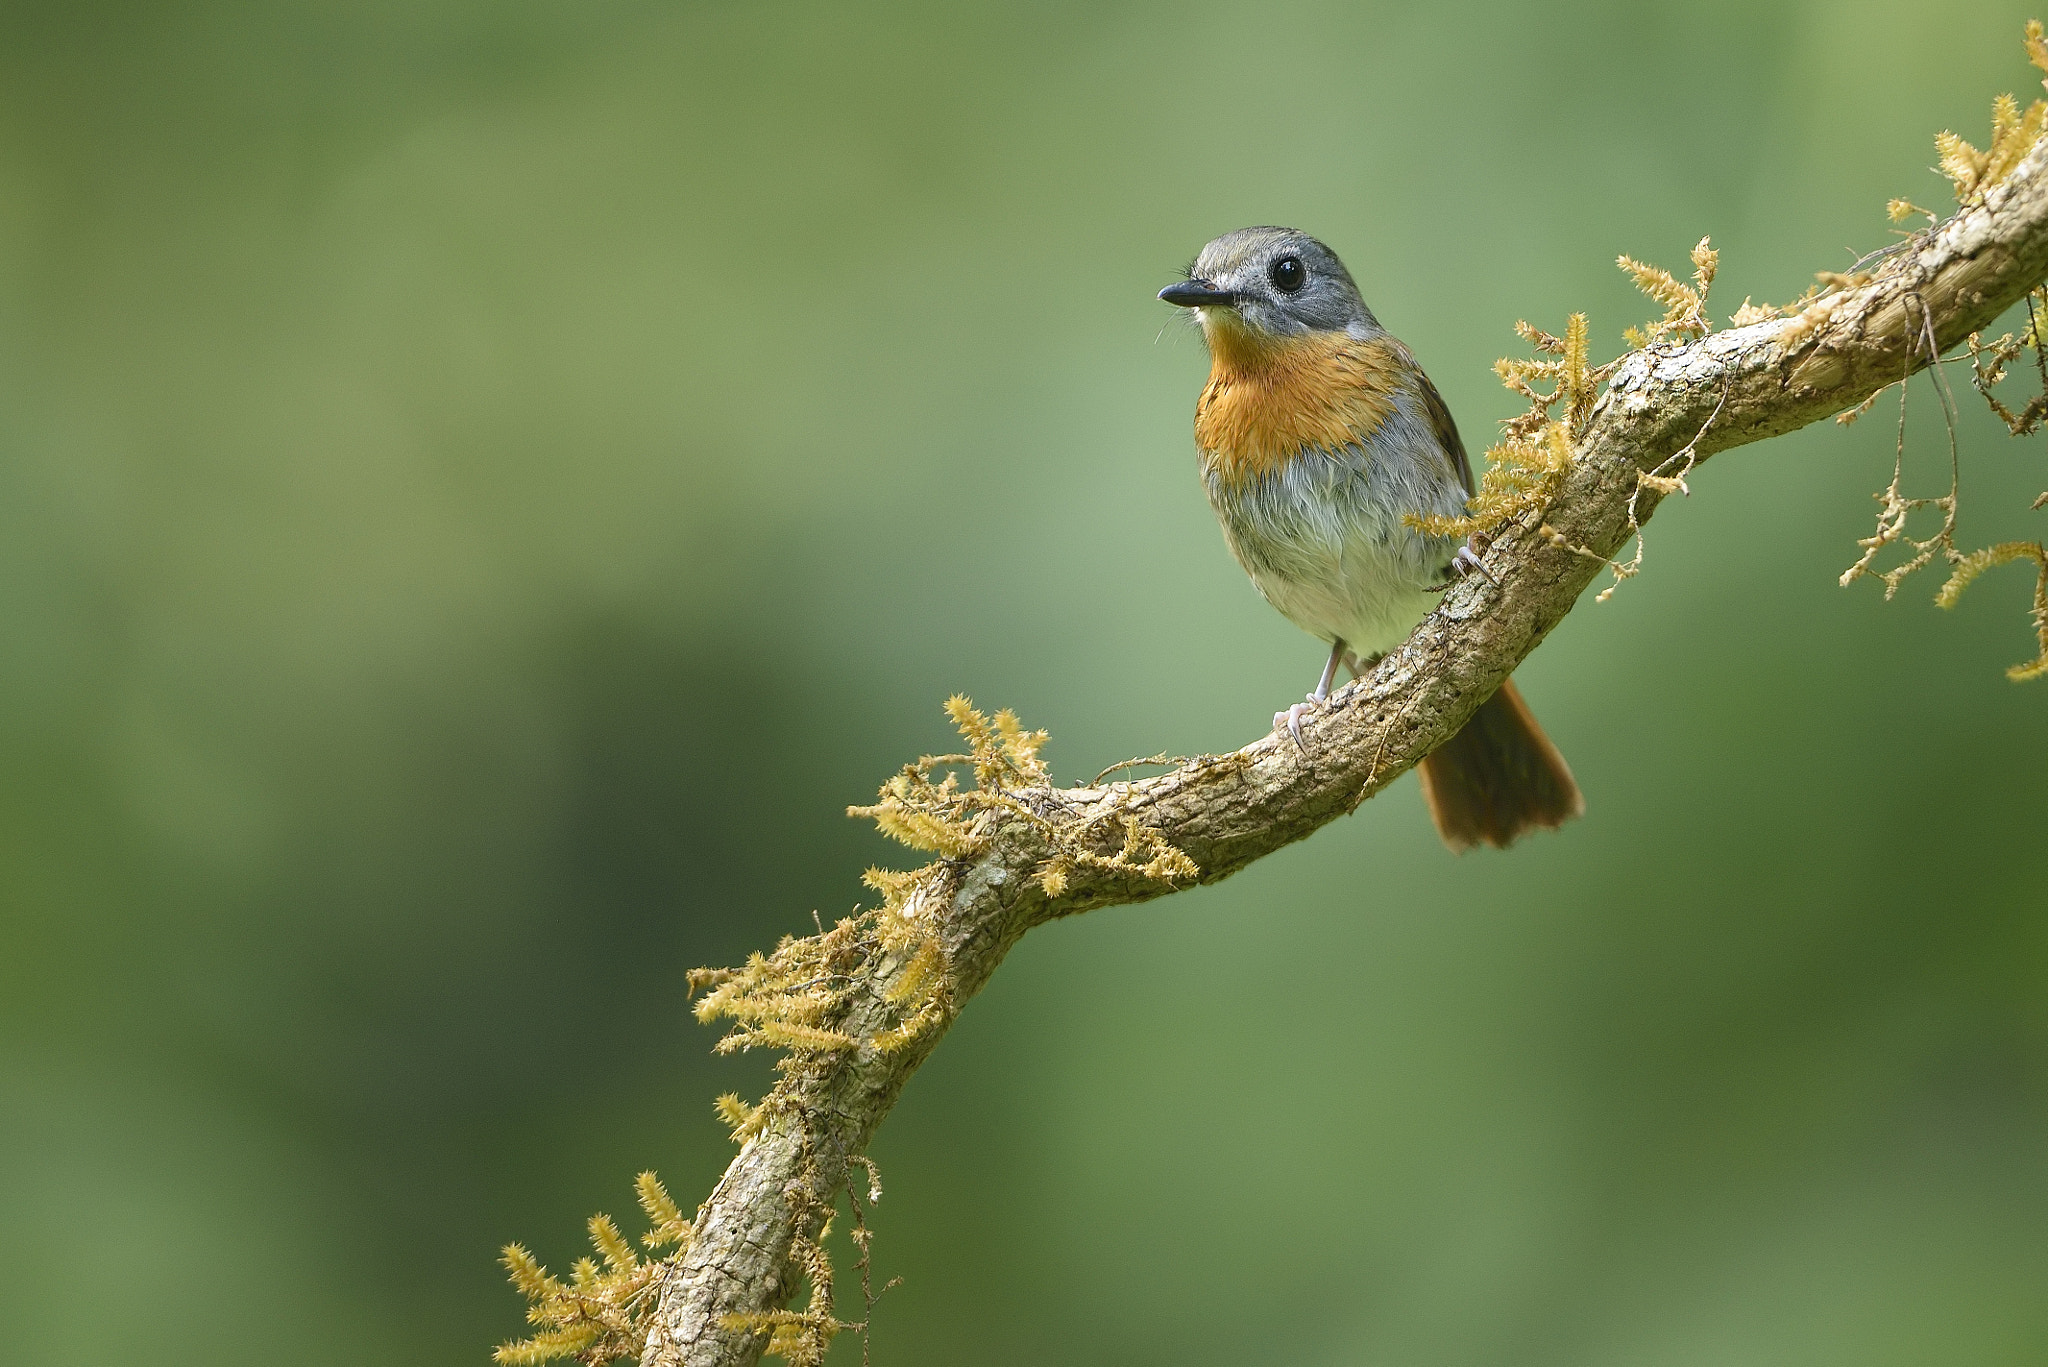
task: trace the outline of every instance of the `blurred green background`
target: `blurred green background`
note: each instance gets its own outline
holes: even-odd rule
[[[949,741],[938,703],[954,689],[1048,727],[1063,780],[1131,755],[1234,748],[1313,680],[1319,648],[1259,602],[1225,552],[1194,477],[1190,425],[1203,351],[1152,296],[1210,235],[1256,221],[1323,235],[1436,378],[1476,449],[1516,406],[1488,371],[1515,322],[1588,309],[1607,355],[1650,309],[1611,265],[1619,251],[1677,267],[1703,232],[1724,250],[1719,316],[1887,241],[1886,198],[1945,204],[1930,137],[1948,126],[1982,142],[1994,93],[2035,89],[2018,44],[2027,4],[1853,3],[853,7],[413,0],[403,4],[8,6],[0,23],[0,1290],[12,1362],[463,1364],[524,1329],[494,1250],[515,1238],[562,1267],[594,1209],[631,1217],[631,1174],[654,1166],[689,1207],[730,1155],[710,1098],[766,1085],[762,1060],[717,1060],[683,1004],[683,976],[852,907],[862,865],[906,856],[842,814],[906,758]],[[1927,577],[1893,602],[1836,587],[1892,463],[1891,409],[1720,458],[1654,524],[1644,577],[1570,617],[1520,677],[1590,798],[1586,820],[1504,855],[1443,852],[1412,784],[1219,887],[1056,925],[1024,942],[916,1080],[874,1146],[882,1171],[878,1364],[2036,1364],[2048,1343],[2048,693],[2002,674],[2031,653],[2025,572],[2000,570],[1943,614]],[[2042,533],[2043,442],[2012,442],[1965,389],[1963,531],[1970,542]],[[1908,468],[1939,493],[1942,432],[1921,382]]]

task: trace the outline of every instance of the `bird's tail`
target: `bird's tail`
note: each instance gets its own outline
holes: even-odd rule
[[[1442,841],[1455,853],[1477,844],[1505,847],[1533,828],[1555,828],[1584,811],[1584,800],[1567,765],[1533,717],[1510,679],[1470,717],[1461,730],[1422,761],[1419,770],[1424,797]]]

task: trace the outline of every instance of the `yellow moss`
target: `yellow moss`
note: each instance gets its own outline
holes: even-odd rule
[[[544,1267],[521,1244],[513,1243],[505,1246],[500,1259],[506,1268],[515,1287],[530,1300],[538,1300],[559,1290],[559,1284],[549,1277]]]
[[[1509,522],[1546,506],[1571,466],[1571,446],[1564,422],[1552,420],[1532,435],[1509,435],[1486,452],[1488,463],[1477,492],[1468,502],[1470,513],[1465,517],[1407,516],[1403,521],[1431,535],[1455,537],[1491,534]]]
[[[1944,130],[1935,137],[1939,171],[1950,180],[1958,203],[1967,203],[2004,180],[2038,141],[2048,123],[2048,103],[2037,99],[2023,113],[2015,96],[2002,93],[1993,103],[1990,142],[1981,151],[1953,131]],[[2048,55],[2039,21],[2029,21],[2023,42],[2030,63],[2048,70]]]
[[[1951,181],[1956,197],[1959,201],[1966,200],[1976,190],[1985,157],[1970,144],[1952,131],[1944,130],[1935,136],[1939,171]]]
[[[802,1025],[790,1021],[770,1019],[762,1022],[758,1029],[763,1043],[798,1051],[831,1051],[857,1048],[857,1041],[845,1033]]]
[[[610,1217],[600,1214],[588,1221],[591,1240],[604,1265],[589,1257],[576,1260],[567,1283],[553,1277],[522,1245],[506,1245],[501,1258],[513,1285],[528,1302],[527,1319],[538,1329],[530,1338],[498,1346],[493,1357],[500,1365],[535,1364],[570,1356],[592,1364],[641,1356],[655,1299],[651,1293],[674,1266],[674,1256],[653,1262],[640,1260]],[[653,1173],[642,1173],[635,1187],[655,1227],[646,1237],[649,1244],[688,1244],[689,1228]]]
[[[1706,312],[1706,299],[1718,270],[1718,252],[1710,246],[1710,238],[1702,237],[1689,254],[1694,267],[1691,284],[1683,283],[1661,268],[1643,263],[1622,254],[1616,264],[1629,275],[1638,289],[1666,308],[1665,316],[1643,328],[1630,327],[1624,334],[1631,347],[1638,350],[1671,337],[1690,341],[1706,335],[1713,329]]]
[[[607,1266],[612,1272],[629,1272],[637,1266],[638,1258],[614,1223],[607,1215],[599,1214],[589,1218],[588,1227],[593,1244],[604,1259]]]
[[[865,885],[884,896],[886,906],[898,906],[932,871],[928,867],[907,871],[894,871],[871,867],[864,872],[862,880]]]
[[[1889,601],[1908,577],[1940,560],[1950,572],[1934,600],[1945,609],[1954,608],[1967,587],[1990,568],[2026,559],[2038,567],[2030,614],[2037,641],[2036,657],[2006,671],[2015,683],[2048,677],[2048,553],[2038,541],[2008,541],[1967,553],[1958,548],[1959,482],[1954,413],[1944,376],[1937,367],[1931,371],[1949,426],[1951,482],[1946,496],[1907,498],[1904,493],[1904,391],[1893,480],[1877,497],[1880,507],[1873,533],[1857,542],[1862,553],[1839,580],[1845,587],[1866,576],[1880,580]],[[2048,290],[2038,288],[2027,295],[2028,327],[1990,342],[1973,333],[1966,341],[1972,384],[2015,437],[2033,433],[2048,419]],[[1998,183],[2037,142],[2048,119],[2048,103],[2038,101],[2022,115],[2015,99],[2005,95],[1994,104],[1992,145],[1983,154],[1947,132],[1938,139],[1944,166],[1962,199]],[[2040,389],[2016,412],[1996,392],[2013,362],[2030,349]],[[2030,61],[2048,71],[2048,52],[2040,23],[2028,25],[2027,48]],[[1908,530],[1912,515],[1925,509],[1941,513],[1941,524],[1931,535],[1915,536]],[[1846,424],[1869,409],[1875,395],[1836,418]],[[1889,568],[1879,567],[1880,556],[1896,548],[1906,557]],[[1933,367],[1938,358],[1925,354],[1920,358]],[[2033,506],[2048,504],[2047,494]]]
[[[2039,289],[2029,294],[2027,305],[2030,317],[2027,328],[2019,333],[2009,333],[1987,344],[1978,333],[1966,338],[1973,385],[2014,436],[2031,435],[2048,415],[2048,369],[2041,366],[2039,359],[2048,340],[2048,289]],[[1995,388],[2007,377],[2007,367],[2027,349],[2037,352],[2036,370],[2041,376],[2041,389],[2016,412],[2004,403]]]
[[[801,1178],[788,1187],[794,1232],[788,1260],[810,1284],[810,1296],[803,1310],[776,1310],[721,1315],[721,1328],[768,1334],[764,1354],[783,1358],[794,1367],[821,1367],[833,1339],[843,1331],[865,1332],[868,1322],[849,1323],[834,1316],[834,1271],[825,1246],[833,1220],[836,1197],[821,1201],[816,1193],[821,1187],[829,1191],[837,1185],[820,1182],[815,1160],[807,1160]],[[858,1267],[862,1281],[862,1291],[871,1315],[875,1295],[868,1281],[868,1233],[860,1215],[857,1198],[853,1198],[856,1222],[855,1241],[861,1252]],[[848,1169],[857,1163],[866,1165],[873,1181],[873,1165],[864,1158],[848,1160]]]
[[[938,982],[944,971],[944,952],[936,936],[926,936],[918,943],[895,981],[884,994],[892,1001],[901,1002],[913,1000],[922,1001],[929,995],[929,989]]]
[[[1143,823],[1135,837],[1126,829],[1120,851],[1102,853],[1097,830],[1108,816],[1123,820],[1113,808],[1081,822],[1062,820],[1031,794],[1050,792],[1050,777],[1040,753],[1047,740],[1046,731],[1025,729],[1012,710],[983,715],[966,697],[954,695],[944,708],[967,747],[966,753],[922,757],[883,784],[876,804],[848,808],[850,815],[871,818],[885,834],[950,861],[985,849],[989,824],[1000,817],[1022,821],[1047,838],[1056,851],[1040,868],[1035,879],[1047,896],[1064,896],[1079,869],[1128,873],[1172,883],[1195,877],[1193,862]],[[944,862],[904,872],[870,869],[863,880],[883,897],[883,905],[871,913],[870,930],[881,949],[904,960],[886,996],[904,1007],[904,1017],[871,1041],[886,1053],[909,1042],[951,1011],[948,971],[930,914],[912,914],[910,898],[944,878]],[[738,1016],[728,1005],[742,993],[758,993],[762,986],[752,978],[736,987],[722,987],[715,1014]],[[972,773],[973,787],[960,787],[957,771],[963,767]]]
[[[755,1129],[760,1107],[747,1105],[737,1094],[725,1093],[715,1099],[714,1107],[719,1117],[732,1133],[734,1139],[744,1141]]]
[[[1759,305],[1752,302],[1750,298],[1746,297],[1744,301],[1730,320],[1731,326],[1739,328],[1759,322],[1775,319],[1783,316],[1783,310],[1777,306],[1765,304]]]
[[[1042,730],[1028,731],[1023,729],[1015,712],[1009,708],[997,712],[995,722],[1000,744],[1012,770],[1034,782],[1048,781],[1048,771],[1038,758],[1038,752],[1049,739],[1049,732]]]
[[[586,1322],[569,1328],[544,1331],[523,1341],[501,1345],[493,1353],[494,1361],[507,1367],[524,1367],[558,1358],[578,1356],[591,1346],[604,1330],[600,1324]]]
[[[946,814],[947,800],[954,795],[955,783],[935,784],[913,764],[882,786],[877,804],[848,807],[848,815],[872,819],[882,833],[912,848],[937,853],[946,858],[963,858],[980,851],[981,839],[971,826]]]
[[[2048,675],[2048,551],[2041,542],[2012,541],[1997,544],[1963,556],[1955,561],[1949,578],[1937,594],[1936,603],[1945,609],[1953,609],[1965,589],[1986,571],[1997,566],[2024,560],[2032,561],[2038,570],[2031,610],[2031,617],[2036,631],[2038,648],[2035,660],[2009,667],[2007,676],[2016,682],[2031,681]]]
[[[1488,536],[1513,521],[1543,509],[1572,465],[1572,441],[1588,424],[1601,382],[1614,366],[1592,367],[1589,357],[1589,329],[1586,314],[1574,313],[1560,337],[1518,320],[1515,331],[1541,355],[1557,359],[1500,358],[1494,368],[1505,387],[1530,401],[1530,409],[1502,424],[1502,440],[1486,451],[1486,467],[1462,517],[1404,515],[1403,522],[1430,535],[1450,537]],[[1552,418],[1552,408],[1562,406],[1562,417]]]
[[[1589,360],[1585,315],[1575,315],[1561,339],[1519,322],[1516,330],[1540,352],[1559,357],[1556,361],[1504,359],[1495,366],[1509,388],[1531,399],[1532,409],[1503,425],[1503,441],[1488,452],[1489,466],[1464,518],[1409,518],[1408,524],[1443,535],[1486,535],[1512,520],[1539,515],[1558,491],[1572,460],[1571,441],[1587,427],[1600,382],[1618,362],[1595,368]],[[1693,269],[1689,284],[1663,269],[1623,255],[1616,262],[1638,288],[1665,308],[1664,316],[1643,327],[1629,327],[1623,336],[1637,350],[1671,340],[1683,342],[1702,338],[1713,330],[1706,303],[1719,269],[1719,254],[1703,236],[1688,253]],[[1605,603],[1621,582],[1639,572],[1644,552],[1638,510],[1645,491],[1660,495],[1686,491],[1685,479],[1696,457],[1698,437],[1654,470],[1639,474],[1629,505],[1629,527],[1636,540],[1636,554],[1626,564],[1573,544],[1542,521],[1538,530],[1556,545],[1610,566],[1616,582],[1595,597]],[[1737,326],[1781,316],[1783,310],[1746,301],[1733,320]],[[1534,387],[1545,379],[1555,383],[1548,394]],[[1550,408],[1562,402],[1563,417],[1551,419]]]
[[[877,1033],[872,1040],[873,1047],[881,1054],[893,1053],[912,1042],[941,1020],[949,1008],[950,997],[936,994],[895,1027]]]
[[[1589,420],[1597,389],[1589,361],[1589,331],[1587,315],[1575,312],[1568,320],[1560,363],[1558,395],[1564,403],[1569,436],[1576,436]]]
[[[635,1186],[637,1198],[652,1227],[641,1239],[651,1250],[675,1243],[687,1249],[693,1234],[692,1222],[686,1220],[655,1173],[650,1170],[637,1174]]]
[[[1695,282],[1702,300],[1710,289],[1718,270],[1719,252],[1711,247],[1709,237],[1703,236],[1688,255],[1695,268]]]

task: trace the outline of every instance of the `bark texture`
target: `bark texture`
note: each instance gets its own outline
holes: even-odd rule
[[[1632,354],[1617,369],[1574,442],[1574,463],[1545,514],[1549,531],[1513,525],[1491,543],[1484,575],[1459,583],[1403,645],[1305,722],[1306,750],[1271,734],[1229,755],[1204,757],[1158,777],[1097,787],[1035,790],[1014,795],[1067,830],[1120,831],[1123,816],[1136,816],[1193,859],[1201,882],[1217,881],[1357,807],[1451,735],[1558,623],[1631,533],[1630,504],[1646,520],[1658,495],[1637,480],[1690,446],[1693,459],[1780,434],[1854,406],[1991,322],[2048,276],[2048,141],[1975,203],[1797,315]],[[724,1317],[780,1308],[796,1289],[793,1212],[825,1210],[908,1079],[944,1034],[945,1020],[893,1054],[867,1047],[808,1057],[793,1074],[793,1101],[739,1152],[699,1215],[693,1245],[665,1283],[643,1361],[649,1367],[737,1367],[759,1359],[767,1333],[729,1325]],[[1098,907],[1151,899],[1176,889],[1135,872],[1080,866],[1056,899],[1034,877],[1056,850],[1044,824],[997,815],[977,856],[954,861],[913,899],[914,914],[931,918],[948,953],[955,1009],[981,988],[1013,943],[1035,924]],[[896,1020],[885,991],[905,965],[885,960],[857,971],[842,1032],[866,1040]]]

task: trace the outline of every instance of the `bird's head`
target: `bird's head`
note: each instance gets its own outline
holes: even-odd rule
[[[1381,331],[1340,259],[1328,248],[1308,234],[1282,227],[1261,226],[1239,229],[1208,242],[1189,268],[1187,279],[1161,290],[1159,299],[1192,310],[1213,353],[1221,360],[1248,367],[1287,349],[1290,343],[1316,333],[1343,332],[1364,339]]]

